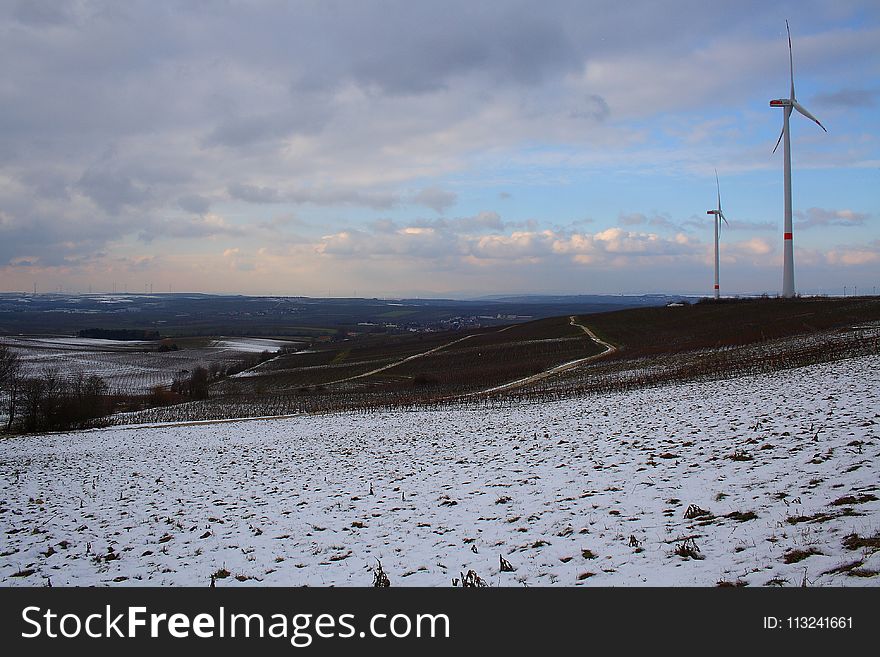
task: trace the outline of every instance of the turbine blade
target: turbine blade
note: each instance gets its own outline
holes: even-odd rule
[[[717,169],[715,169],[716,184],[717,190],[717,194],[718,208],[720,214],[721,208],[720,185],[717,172]]]
[[[801,105],[797,101],[793,101],[793,107],[800,113],[807,118],[814,122],[827,133],[827,129],[822,125],[820,121]]]
[[[730,225],[723,213],[720,213],[720,218],[723,220],[724,224]]]
[[[790,99],[793,100],[795,99],[795,93],[793,71],[793,61],[791,40],[789,24],[786,18],[786,26],[788,37],[788,42],[790,62],[790,79],[791,83],[790,92]]]
[[[784,126],[780,133],[780,135],[772,152],[772,154],[776,154],[775,153],[782,140],[784,133]]]

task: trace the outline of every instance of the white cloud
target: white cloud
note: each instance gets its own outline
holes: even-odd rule
[[[828,251],[825,255],[826,262],[830,265],[834,266],[855,267],[880,264],[880,241],[875,240],[868,244],[859,246],[841,246]]]

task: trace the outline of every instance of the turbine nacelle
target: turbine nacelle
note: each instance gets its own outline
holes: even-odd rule
[[[770,107],[785,107],[794,105],[790,99],[776,99],[770,101]]]

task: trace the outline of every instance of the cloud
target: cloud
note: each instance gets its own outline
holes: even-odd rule
[[[773,244],[762,238],[753,238],[749,240],[734,242],[726,244],[722,247],[726,256],[731,258],[742,257],[757,257],[770,255],[776,252]]]
[[[472,217],[463,217],[447,222],[455,231],[466,233],[485,231],[485,230],[498,231],[503,230],[506,226],[501,217],[497,212],[491,211],[483,211]]]
[[[880,240],[875,240],[868,244],[856,246],[842,246],[834,248],[825,254],[825,258],[828,264],[833,266],[856,267],[880,264]]]
[[[413,196],[412,202],[418,204],[423,205],[432,209],[441,214],[456,203],[458,198],[457,194],[434,187],[430,187],[422,190]]]
[[[862,226],[871,216],[866,213],[856,212],[848,209],[832,210],[814,207],[804,211],[795,211],[794,216],[798,218],[794,222],[794,228],[807,229],[830,226],[843,227]]]
[[[540,232],[517,231],[507,235],[493,235],[483,236],[467,241],[467,250],[469,255],[479,260],[520,260],[524,258],[533,259],[545,257],[553,254],[557,237],[553,231],[548,230]]]
[[[643,213],[635,213],[625,214],[621,213],[618,217],[618,222],[620,225],[627,226],[642,225],[647,223],[648,219]]]
[[[48,0],[20,0],[15,5],[13,12],[14,18],[22,24],[35,27],[56,26],[68,23],[71,19],[70,8],[64,4]]]
[[[591,120],[600,122],[606,120],[611,114],[608,104],[603,97],[597,94],[588,94],[576,104],[569,114],[572,118],[581,119],[587,118]]]
[[[165,219],[153,220],[139,232],[138,239],[144,242],[151,242],[157,239],[200,239],[220,236],[243,237],[247,232],[241,227],[228,224],[224,218],[218,215],[208,213],[195,218]]]
[[[209,211],[211,204],[210,199],[197,194],[191,194],[177,198],[177,203],[180,208],[188,212],[195,214],[204,214]]]
[[[70,195],[70,182],[67,176],[61,171],[49,169],[43,169],[39,170],[25,172],[21,177],[22,182],[29,186],[38,198],[67,200]]]
[[[717,156],[734,172],[772,166],[768,152],[777,129],[763,100],[756,120],[752,104],[784,91],[787,77],[786,45],[779,7],[755,0],[745,3],[637,2],[623,10],[573,0],[418,3],[390,0],[349,3],[343,12],[333,3],[174,3],[172,12],[143,2],[15,0],[0,4],[0,60],[8,62],[0,88],[0,263],[32,261],[35,267],[70,267],[72,263],[93,263],[102,252],[128,256],[152,241],[158,253],[172,237],[179,260],[220,267],[222,249],[240,246],[258,264],[260,247],[299,248],[317,261],[339,265],[347,252],[411,263],[479,263],[501,268],[505,251],[534,268],[536,259],[567,267],[689,257],[706,245],[676,241],[691,225],[672,212],[617,217],[619,232],[601,236],[615,218],[623,176],[646,174],[677,185],[694,172],[704,174]],[[834,107],[837,123],[821,152],[802,141],[798,166],[876,166],[876,132],[846,110],[876,106],[877,15],[870,3],[797,3],[795,58],[803,90],[830,89],[806,100]],[[866,225],[870,215],[830,210],[799,215],[800,228]],[[506,220],[480,206],[485,199],[504,200]],[[771,224],[732,221],[731,230],[772,230]],[[683,201],[638,201],[631,208],[684,206]],[[302,236],[271,217],[295,213]],[[565,222],[588,213],[597,217],[593,226]],[[650,185],[632,186],[634,196],[649,194]],[[557,280],[551,267],[541,280]]]
[[[873,108],[876,104],[876,98],[879,91],[866,89],[844,89],[830,93],[819,93],[813,96],[813,102],[816,106],[832,108]]]
[[[262,143],[277,144],[289,136],[296,134],[311,134],[319,132],[330,119],[317,105],[304,111],[302,104],[288,107],[273,114],[258,114],[234,117],[221,121],[206,137],[203,143],[207,146],[222,146],[232,148],[243,148]]]
[[[376,233],[359,230],[345,230],[323,237],[315,249],[318,253],[325,256],[364,258],[371,259],[391,256],[422,260],[443,259],[455,254],[458,249],[457,241],[453,235],[432,228],[407,226],[388,232]]]
[[[683,230],[683,226],[671,220],[668,216],[656,213],[650,217],[642,213],[622,213],[618,215],[618,224],[622,226],[631,226],[648,225],[655,228],[665,229],[677,232]],[[685,224],[701,226],[695,222],[687,222]]]
[[[302,189],[281,190],[271,187],[237,183],[228,184],[227,191],[230,197],[234,199],[256,204],[276,204],[281,203],[304,204],[311,204],[320,206],[351,205],[368,207],[376,209],[386,209],[396,205],[399,201],[398,194],[374,191],[363,191],[334,188]]]
[[[622,267],[632,264],[644,265],[653,260],[658,262],[674,258],[697,258],[702,245],[681,233],[669,239],[652,233],[627,231],[621,228],[611,228],[593,233],[550,229],[538,230],[507,230],[508,226],[494,213],[482,213],[468,220],[424,222],[420,225],[402,225],[389,221],[375,222],[369,230],[346,230],[324,236],[316,249],[320,255],[342,259],[400,256],[421,261],[427,264],[454,261],[464,264],[484,266],[494,263],[563,261],[572,264]],[[484,225],[506,231],[487,234],[470,231],[468,221],[483,221]]]
[[[227,188],[229,194],[232,198],[251,203],[261,204],[270,203],[278,203],[283,200],[281,195],[278,190],[271,188],[239,183],[230,183]]]
[[[724,230],[739,231],[772,231],[777,229],[777,225],[772,222],[757,222],[740,220],[736,220],[724,225]]]
[[[83,175],[77,183],[79,189],[102,209],[110,214],[117,214],[126,206],[137,206],[146,202],[152,197],[149,189],[125,175],[115,171],[103,171],[89,168]]]

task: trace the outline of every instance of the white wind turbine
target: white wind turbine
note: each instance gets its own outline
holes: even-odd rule
[[[783,297],[789,298],[795,296],[792,230],[791,162],[790,139],[790,117],[793,108],[804,116],[813,121],[826,132],[825,127],[813,115],[797,102],[795,95],[793,72],[793,60],[789,25],[786,19],[790,62],[790,97],[786,99],[776,99],[770,101],[770,107],[784,107],[784,116],[782,132],[772,152],[775,153],[780,143],[784,138],[784,250]]]
[[[714,215],[713,225],[714,223],[715,253],[714,280],[714,298],[718,299],[720,294],[719,275],[719,244],[722,221],[729,226],[729,224],[723,214],[722,210],[720,192],[720,184],[718,180],[717,170],[715,171],[717,192],[717,209],[707,211],[707,214]]]

